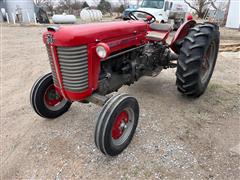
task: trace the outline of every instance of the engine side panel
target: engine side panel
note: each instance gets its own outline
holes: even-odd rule
[[[112,58],[101,62],[101,69],[99,81],[99,86],[97,90],[99,94],[105,95],[112,92],[117,90],[124,85],[131,85],[136,81],[143,76],[157,76],[164,67],[165,69],[165,59],[163,55],[165,51],[167,46],[165,46],[161,43],[154,43],[135,48],[131,51]]]

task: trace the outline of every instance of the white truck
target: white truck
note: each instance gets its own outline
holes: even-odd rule
[[[137,10],[144,11],[149,13],[155,16],[157,24],[158,23],[166,23],[171,21],[172,19],[173,21],[173,29],[178,29],[178,28],[186,19],[185,17],[188,10],[188,9],[187,5],[183,2],[171,0],[143,0],[141,5],[140,6]]]

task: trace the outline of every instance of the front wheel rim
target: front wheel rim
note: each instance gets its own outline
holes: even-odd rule
[[[44,103],[47,108],[52,111],[57,111],[63,108],[64,106],[67,102],[68,101],[64,99],[63,96],[60,95],[56,90],[53,84],[51,84],[46,90],[44,94]]]
[[[115,121],[112,127],[111,134],[112,144],[116,146],[119,146],[125,143],[129,137],[133,129],[134,122],[135,120],[135,116],[133,110],[130,108],[126,108],[118,114],[115,119]]]

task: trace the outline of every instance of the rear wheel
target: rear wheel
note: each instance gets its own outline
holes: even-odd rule
[[[106,102],[101,111],[98,118],[95,130],[95,143],[98,149],[103,153],[110,156],[115,156],[119,154],[128,146],[131,141],[138,123],[139,111],[139,106],[137,100],[133,97],[129,96],[126,94],[121,94],[111,98]]]
[[[191,28],[189,33],[184,40],[181,48],[177,66],[177,70],[176,75],[177,77],[176,84],[180,92],[186,95],[194,97],[198,97],[203,94],[207,87],[212,75],[215,65],[217,57],[219,46],[219,35],[220,35],[218,26],[210,23],[206,23],[202,24],[197,24],[195,27]]]
[[[30,101],[33,108],[36,113],[41,116],[45,118],[55,118],[63,114],[68,110],[72,103],[68,101],[63,98],[56,90],[53,83],[52,74],[48,73],[36,81],[31,90],[30,97]]]

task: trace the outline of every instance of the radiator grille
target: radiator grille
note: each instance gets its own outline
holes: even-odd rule
[[[58,57],[61,69],[61,73],[63,82],[63,85],[65,89],[77,92],[86,90],[88,87],[88,58],[87,47],[88,46],[84,45],[83,46],[73,47],[57,47]]]
[[[46,46],[49,59],[51,69],[52,73],[53,81],[55,85],[59,86],[59,84],[56,77],[56,74],[53,62],[53,57],[52,59],[51,51],[49,46]]]

